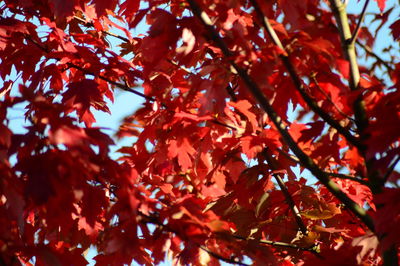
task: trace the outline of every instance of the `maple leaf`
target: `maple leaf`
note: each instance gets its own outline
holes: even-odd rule
[[[258,122],[255,114],[249,110],[253,107],[252,106],[249,101],[245,100],[240,100],[242,101],[234,102],[228,102],[228,105],[233,107],[239,111],[241,113],[248,119],[252,126],[254,132],[258,127]]]
[[[400,19],[396,21],[390,26],[390,27],[392,31],[392,34],[395,40],[398,40],[400,37]]]
[[[75,5],[74,1],[73,1],[54,0],[49,1],[53,3],[54,13],[57,18],[64,18],[69,16],[72,15]]]
[[[177,157],[179,165],[181,166],[183,171],[185,171],[191,167],[192,165],[192,161],[191,156],[195,154],[196,151],[192,146],[189,141],[186,137],[183,137],[178,140],[171,140],[169,144],[168,151],[168,157],[173,158]]]
[[[80,120],[85,122],[89,127],[95,120],[90,110],[90,107],[94,107],[95,109],[110,112],[105,102],[101,93],[98,89],[98,83],[93,80],[86,79],[81,81],[68,84],[69,89],[63,94],[63,103],[70,105],[77,110],[78,115],[80,116]]]
[[[356,16],[346,14],[340,1],[329,1],[329,5],[321,5],[320,1],[242,1],[158,0],[142,2],[138,0],[45,1],[5,0],[1,4],[0,29],[0,234],[1,265],[30,264],[33,257],[39,265],[85,265],[88,248],[92,245],[97,249],[96,263],[103,265],[161,264],[167,255],[174,263],[218,265],[221,261],[233,264],[310,265],[381,265],[397,261],[400,227],[398,173],[400,109],[400,65],[393,54],[396,40],[400,38],[399,21],[391,15],[399,12],[397,5],[385,10],[387,0],[376,0],[379,10],[372,10],[371,19],[363,21],[353,43],[347,42],[357,23]],[[115,134],[123,147],[114,152],[113,130],[92,127],[96,119],[94,111],[110,112],[107,103],[115,101],[118,110],[112,120],[122,112],[126,115]],[[139,108],[135,100],[121,106],[119,90],[144,98]],[[379,40],[376,36],[385,39],[380,50],[372,49]],[[389,24],[391,31],[380,31]]]
[[[383,12],[385,8],[386,4],[386,0],[374,0],[377,2],[378,6],[379,7],[381,12]]]

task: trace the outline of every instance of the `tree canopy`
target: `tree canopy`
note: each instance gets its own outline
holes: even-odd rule
[[[99,265],[158,264],[168,258],[180,264],[218,265],[222,262],[241,265],[397,265],[400,239],[400,173],[395,169],[400,157],[400,69],[399,58],[400,20],[388,19],[400,9],[386,5],[386,0],[360,1],[358,14],[346,14],[347,1],[335,0],[263,0],[124,0],[5,0],[0,2],[0,118],[0,265],[86,265],[85,255],[92,245],[98,251],[94,259]],[[109,112],[109,104],[119,89],[144,98],[144,103],[135,111],[132,106],[120,106],[132,112],[123,121],[115,134],[95,126],[94,110]],[[21,103],[24,107],[24,133],[16,132],[10,125],[10,113]],[[119,149],[120,158],[114,160],[110,149],[117,140],[133,136],[133,144]],[[136,34],[135,29],[145,22],[149,27],[145,34]],[[368,13],[368,5],[378,5],[380,12]],[[390,27],[384,39],[378,38],[379,30]],[[383,41],[385,47],[376,51],[374,44]]]

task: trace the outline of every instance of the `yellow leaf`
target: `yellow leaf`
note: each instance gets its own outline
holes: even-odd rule
[[[329,210],[324,210],[312,209],[314,210],[310,210],[302,212],[301,211],[301,215],[307,218],[314,220],[329,219],[336,215]]]

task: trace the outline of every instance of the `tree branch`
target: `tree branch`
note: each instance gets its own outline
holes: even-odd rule
[[[373,52],[372,48],[362,43],[358,40],[356,40],[356,44],[357,44],[362,48],[363,48],[366,53],[373,57],[379,62],[386,67],[387,71],[389,72],[393,72],[394,70],[394,69],[389,63],[382,59],[379,55],[374,52]]]
[[[230,264],[234,264],[246,266],[248,265],[234,258],[227,258],[217,253],[210,250],[206,247],[205,246],[200,244],[185,237],[180,235],[179,232],[168,226],[159,221],[157,217],[147,215],[139,211],[138,210],[138,214],[144,218],[141,222],[147,224],[147,223],[155,225],[161,227],[168,232],[175,234],[177,236],[183,240],[186,241],[190,242],[196,245],[198,248],[203,250],[213,257],[217,259],[225,262]]]
[[[386,183],[389,178],[391,174],[395,168],[397,164],[400,160],[400,155],[398,155],[394,162],[391,165],[388,169],[383,178],[383,182]]]
[[[343,52],[350,65],[350,74],[349,85],[351,90],[355,91],[359,90],[360,73],[359,72],[356,55],[354,42],[351,42],[352,35],[351,33],[345,5],[340,2],[340,0],[330,0],[330,5],[337,22],[341,40]],[[365,104],[361,92],[353,104],[355,120],[360,139],[362,144],[367,139],[368,135],[365,131],[369,123],[365,108]],[[367,175],[370,185],[371,190],[375,195],[381,191],[383,185],[382,180],[373,165],[374,160],[373,158],[368,160],[365,155],[365,146],[363,145],[360,150],[360,152],[364,158],[367,171]]]
[[[358,22],[356,27],[354,31],[350,40],[350,44],[351,42],[353,45],[356,40],[362,23],[365,17],[366,11],[368,5],[370,0],[366,0],[366,2],[364,4],[361,14],[360,14]]]
[[[277,173],[274,173],[274,171],[278,170],[276,159],[272,157],[267,148],[263,149],[262,154],[267,162],[270,168],[273,172],[273,176],[277,182],[286,200],[286,201],[290,208],[302,234],[307,235],[308,234],[308,230],[302,219],[301,215],[294,201],[287,188],[282,179],[281,175]]]
[[[98,74],[96,74],[86,69],[72,63],[67,63],[68,66],[76,69],[81,71],[86,74],[89,75],[96,77],[120,89],[125,91],[130,92],[143,98],[149,101],[155,101],[155,99],[140,92],[135,90],[124,84],[119,83],[111,80],[110,79]]]
[[[192,11],[201,22],[208,32],[211,38],[217,45],[219,47],[230,64],[236,71],[254,97],[262,108],[267,114],[279,132],[283,139],[299,159],[302,165],[308,169],[320,182],[350,210],[372,231],[374,231],[374,226],[371,217],[367,214],[365,210],[348,197],[314,162],[313,160],[302,151],[287,130],[286,126],[282,121],[281,117],[278,115],[258,86],[248,74],[247,71],[237,65],[231,58],[232,55],[228,48],[215,29],[209,17],[194,0],[187,0]]]
[[[335,178],[345,179],[354,181],[366,186],[369,187],[370,184],[366,181],[353,176],[351,176],[343,174],[338,173],[324,172],[328,175]]]
[[[280,247],[293,249],[307,251],[312,253],[320,257],[320,255],[316,249],[317,245],[312,245],[312,246],[307,248],[284,242],[275,241],[267,240],[260,240],[253,238],[248,238],[237,235],[233,235],[233,237],[242,240],[251,240],[256,241],[262,244],[268,245],[276,247]]]
[[[318,89],[327,99],[335,108],[342,116],[354,122],[354,119],[350,117],[346,114],[334,103],[329,95],[321,88],[317,79],[316,80],[316,75],[317,74],[313,73],[310,76],[310,77],[313,81]]]
[[[318,106],[317,102],[306,92],[302,81],[290,60],[287,53],[275,31],[270,24],[268,19],[263,13],[261,9],[256,0],[250,0],[259,18],[262,22],[263,27],[275,45],[279,47],[284,53],[280,55],[280,57],[290,76],[295,86],[295,87],[309,107],[317,114],[327,123],[332,127],[336,129],[340,134],[344,136],[347,141],[354,146],[360,149],[361,145],[358,139],[349,132],[348,130],[341,126],[339,122],[334,119],[326,112],[322,108]]]
[[[129,42],[129,39],[125,37],[119,35],[108,31],[103,30],[101,32],[107,35],[120,39],[120,40],[125,42]],[[88,22],[84,19],[81,18],[77,16],[72,17],[87,27],[94,27],[94,24],[92,22]]]
[[[240,240],[249,241],[249,240],[258,242],[260,244],[272,246],[276,247],[287,248],[298,250],[306,251],[310,252],[319,257],[321,257],[317,249],[317,245],[313,245],[309,247],[303,247],[288,243],[284,242],[257,239],[250,237],[244,237],[234,234],[229,236]],[[157,217],[147,215],[139,211],[137,213],[145,219],[140,222],[144,223],[148,223],[159,226],[169,232],[174,234],[180,238],[185,241],[191,241],[190,239],[188,240],[183,236],[182,236],[175,230],[166,225],[159,221]],[[203,245],[196,242],[192,242],[199,248],[205,251],[214,257],[218,259],[231,264],[248,265],[242,262],[241,262],[234,258],[227,258],[220,255],[210,250]]]
[[[351,42],[352,35],[349,24],[346,9],[346,5],[339,0],[330,0],[331,9],[336,19],[342,45],[343,52],[350,65],[350,72],[349,86],[352,91],[358,90],[360,75],[356,55],[354,43]],[[366,115],[365,108],[365,104],[361,95],[354,101],[354,110],[356,123],[361,139],[365,138],[364,137],[364,131],[368,125],[368,119]]]
[[[86,74],[100,79],[107,82],[112,85],[122,90],[132,93],[145,99],[151,102],[157,101],[156,100],[156,99],[152,97],[146,95],[140,92],[135,90],[124,84],[111,80],[110,79],[99,74],[94,73],[84,68],[72,63],[67,63],[68,67],[77,69],[77,70],[81,71]],[[238,130],[235,127],[228,125],[222,122],[215,118],[209,121],[211,122],[218,125],[223,126],[232,130],[234,131]],[[39,48],[46,53],[49,53],[48,49],[44,47],[31,38],[29,35],[26,35],[25,38],[33,43]],[[164,103],[160,103],[164,108],[168,108]],[[53,58],[58,61],[61,59],[57,58]],[[169,110],[171,111],[169,112],[175,112],[173,111]]]
[[[213,257],[220,260],[230,264],[239,265],[247,266],[251,264],[245,264],[247,263],[240,262],[234,259],[223,257],[223,256],[216,253],[210,250],[203,246],[199,246],[199,248],[203,250],[209,254]]]

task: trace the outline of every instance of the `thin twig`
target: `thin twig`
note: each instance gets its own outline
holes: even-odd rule
[[[279,148],[277,149],[279,153],[283,155],[288,159],[293,162],[297,164],[301,164],[300,160],[294,155],[289,154],[281,149]]]
[[[335,108],[342,116],[354,122],[354,119],[349,116],[342,111],[332,100],[330,96],[320,87],[319,83],[316,78],[316,77],[315,73],[314,75],[311,75],[311,78],[315,84],[318,89],[326,98]]]
[[[102,30],[101,32],[105,34],[119,39],[125,42],[129,42],[129,39],[125,37],[119,35],[108,31]],[[94,24],[92,22],[88,22],[84,19],[81,18],[77,16],[72,17],[87,27],[94,27]]]
[[[251,240],[256,241],[262,244],[268,245],[276,247],[280,247],[293,249],[307,251],[312,253],[318,256],[320,256],[320,255],[316,249],[316,245],[313,245],[307,248],[305,247],[300,247],[300,246],[284,242],[275,241],[258,239],[253,238],[249,237],[244,237],[237,235],[233,235],[233,237],[238,239],[245,240]]]
[[[316,101],[306,92],[302,81],[290,60],[287,53],[275,31],[269,22],[268,18],[264,15],[259,5],[258,4],[257,0],[250,0],[259,18],[262,22],[262,24],[269,37],[272,39],[273,43],[281,49],[284,53],[280,55],[280,57],[288,72],[295,86],[295,87],[309,107],[317,114],[327,123],[332,127],[336,129],[340,134],[344,136],[347,141],[354,146],[360,149],[361,145],[358,139],[349,132],[348,130],[341,126],[339,122],[334,119],[318,105]]]
[[[199,248],[203,250],[209,254],[213,257],[227,263],[241,265],[246,266],[249,264],[246,264],[237,259],[233,258],[227,258],[210,250],[206,247],[196,242],[191,240],[190,238],[180,235],[180,233],[176,230],[164,224],[160,221],[159,221],[158,217],[150,216],[138,211],[138,214],[144,218],[144,220],[140,221],[143,223],[156,225],[162,228],[168,232],[175,234],[178,237],[185,241],[186,241],[190,242],[194,244]]]
[[[156,99],[152,97],[146,95],[142,93],[131,88],[125,84],[122,84],[115,81],[109,79],[99,74],[96,74],[84,68],[72,63],[67,63],[68,67],[70,68],[74,68],[86,74],[100,79],[107,82],[116,87],[122,90],[132,93],[145,99],[151,102],[157,101],[156,100]],[[215,118],[213,118],[210,122],[230,129],[234,131],[238,131],[235,127],[228,125],[223,122],[222,122]],[[34,40],[28,35],[25,35],[26,39],[30,41],[43,51],[47,53],[50,53],[46,47],[44,47]],[[168,108],[164,103],[160,103],[164,108]],[[61,59],[57,58],[53,58],[58,61]],[[170,110],[170,112],[175,112],[171,110]]]
[[[383,183],[386,183],[389,178],[391,174],[394,170],[397,164],[400,160],[400,155],[397,155],[397,158],[395,160],[388,169],[383,178],[381,179],[383,179]]]
[[[323,172],[328,176],[334,177],[336,178],[352,180],[353,181],[358,182],[363,185],[368,186],[370,185],[368,181],[363,180],[363,179],[352,176],[347,175],[338,173],[334,173],[325,171]],[[297,157],[293,155],[291,155],[285,152],[281,149],[278,149],[278,152],[293,162],[298,164],[301,163]]]
[[[374,225],[371,218],[363,208],[362,208],[345,194],[314,162],[312,158],[305,154],[303,150],[296,143],[289,133],[286,126],[283,122],[259,87],[249,75],[246,70],[238,66],[233,60],[232,55],[227,46],[215,29],[209,17],[194,0],[187,0],[193,13],[200,21],[206,29],[210,37],[221,50],[226,59],[242,80],[262,108],[267,114],[279,132],[283,139],[293,152],[299,159],[302,165],[308,169],[322,184],[348,208],[372,231],[374,231]]]
[[[155,99],[151,97],[145,95],[132,89],[125,85],[117,83],[112,81],[108,81],[102,78],[104,80],[123,90],[134,93],[135,94],[144,98],[150,101],[155,101]],[[102,33],[119,39],[125,42],[129,42],[129,39],[119,35],[103,30]],[[212,122],[212,123],[226,127],[234,131],[238,130],[237,129],[220,121],[219,120],[215,118],[209,121]],[[180,65],[176,62],[172,60],[167,60],[168,62],[177,67],[183,70],[188,73],[193,74],[190,70]],[[87,26],[93,27],[95,25],[91,22],[87,22],[83,19],[76,16],[74,16],[75,19]],[[165,104],[162,104],[163,107],[166,107]],[[87,73],[88,74],[94,75],[95,74]],[[120,86],[118,85],[122,85],[122,87]]]
[[[356,177],[343,174],[338,173],[326,172],[324,172],[328,175],[335,178],[345,179],[357,182],[363,185],[367,186],[371,185],[368,182],[362,179]]]
[[[394,71],[394,69],[389,63],[382,59],[379,55],[374,52],[373,52],[372,48],[362,43],[358,40],[356,40],[356,44],[357,44],[362,48],[363,48],[366,53],[373,57],[379,62],[383,65],[385,66],[389,73]]]
[[[361,14],[360,14],[358,22],[356,27],[354,31],[350,40],[350,43],[354,44],[355,40],[356,40],[362,23],[365,17],[366,11],[368,5],[370,0],[366,0],[366,2],[364,4]]]
[[[88,75],[90,75],[98,78],[109,83],[118,88],[125,91],[130,92],[143,98],[149,101],[155,101],[155,99],[140,92],[135,90],[124,84],[119,83],[111,80],[99,74],[96,74],[86,69],[72,63],[67,63],[68,66],[74,68],[83,72]]]
[[[203,250],[215,258],[230,264],[233,264],[245,266],[249,266],[251,264],[248,264],[232,259],[224,257],[215,252],[212,251],[208,249],[204,246],[200,246],[199,248]]]
[[[340,0],[329,0],[331,8],[336,20],[340,36],[343,52],[350,65],[349,78],[349,86],[352,91],[356,91],[360,89],[359,86],[360,76],[354,42],[350,42],[352,35],[346,10],[346,6],[341,3]],[[353,103],[355,121],[360,140],[362,144],[368,138],[368,134],[366,131],[369,121],[365,108],[365,102],[361,93],[360,93]],[[381,192],[382,184],[382,180],[379,175],[374,166],[374,159],[367,160],[366,155],[366,148],[363,144],[359,150],[364,159],[367,171],[367,175],[371,189],[374,194]]]
[[[287,188],[282,179],[281,175],[277,173],[274,173],[274,171],[278,170],[277,162],[276,159],[271,156],[266,147],[262,152],[262,154],[267,162],[269,167],[273,172],[273,176],[277,182],[286,200],[286,201],[290,208],[302,234],[307,235],[308,234],[308,230],[302,219],[300,212],[295,203]]]

